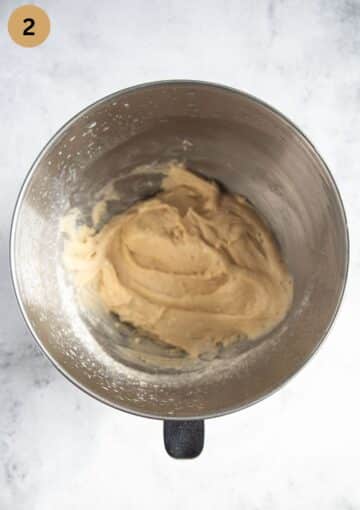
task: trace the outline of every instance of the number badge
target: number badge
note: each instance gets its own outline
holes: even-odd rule
[[[33,5],[23,5],[13,11],[8,20],[8,30],[10,35],[14,42],[24,47],[34,47],[39,45],[47,39],[50,31],[50,21],[46,12],[40,7]]]

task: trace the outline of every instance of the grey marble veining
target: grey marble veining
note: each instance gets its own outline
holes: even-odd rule
[[[41,0],[37,3],[48,11],[53,26],[48,40],[35,50],[18,47],[8,37],[6,26],[10,11],[20,4],[11,0],[2,0],[0,7],[0,142],[0,291],[1,307],[0,336],[0,510],[131,509],[147,507],[161,509],[217,508],[276,510],[323,508],[330,510],[360,509],[359,462],[360,458],[358,390],[360,386],[358,324],[360,293],[360,174],[359,170],[360,96],[360,0],[202,0],[190,2],[135,0],[131,2],[110,0],[101,3],[84,0],[74,2]],[[280,392],[246,411],[207,422],[206,445],[203,455],[193,462],[175,462],[166,456],[162,446],[161,423],[119,413],[89,398],[66,381],[38,351],[20,316],[11,287],[8,263],[8,237],[12,211],[18,190],[35,156],[53,133],[76,112],[93,101],[113,91],[139,82],[175,78],[185,78],[215,81],[246,90],[275,106],[299,125],[312,140],[332,170],[345,203],[351,236],[351,263],[348,286],[342,310],[326,343],[310,364]]]

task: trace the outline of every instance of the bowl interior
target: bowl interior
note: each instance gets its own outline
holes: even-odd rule
[[[15,284],[21,307],[34,334],[51,359],[71,380],[96,397],[119,408],[148,416],[174,418],[212,416],[238,409],[267,395],[298,370],[317,348],[331,324],[341,299],[346,277],[348,250],[345,217],[335,185],[322,160],[306,139],[282,116],[253,98],[233,90],[209,84],[189,82],[164,82],[130,89],[105,98],[78,115],[53,138],[36,161],[21,192],[14,219],[12,242],[12,264]],[[250,345],[236,344],[222,351],[213,359],[203,359],[190,362],[178,353],[153,344],[143,339],[136,350],[130,347],[131,328],[108,316],[93,316],[83,313],[77,304],[62,267],[61,258],[63,240],[59,230],[59,220],[70,207],[79,207],[85,222],[89,216],[89,206],[106,183],[116,178],[120,198],[111,204],[112,214],[125,209],[136,200],[152,195],[159,187],[162,172],[156,167],[145,176],[132,174],[131,170],[140,165],[160,164],[174,159],[184,161],[189,168],[210,179],[215,179],[229,190],[245,195],[270,223],[294,280],[294,301],[288,316],[272,333]]]

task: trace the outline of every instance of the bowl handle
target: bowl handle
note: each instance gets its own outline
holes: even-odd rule
[[[197,457],[202,452],[204,444],[204,420],[165,420],[163,429],[165,449],[170,456],[177,459],[189,459]]]

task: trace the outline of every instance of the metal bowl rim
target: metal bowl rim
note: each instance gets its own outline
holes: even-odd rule
[[[204,81],[176,79],[178,80],[166,80],[147,82],[122,89],[107,95],[84,108],[73,116],[52,136],[39,153],[26,175],[17,197],[11,221],[9,249],[10,267],[11,278],[17,302],[24,320],[34,339],[44,354],[64,377],[78,388],[95,399],[116,409],[141,417],[165,420],[198,420],[218,417],[233,413],[251,406],[272,395],[280,389],[297,374],[298,374],[320,348],[333,325],[343,299],[349,270],[349,232],[344,205],[336,183],[325,161],[312,143],[301,130],[300,128],[279,111],[262,100],[244,91],[217,83]],[[170,417],[165,415],[140,412],[123,405],[118,405],[90,390],[80,383],[64,369],[60,363],[48,352],[37,335],[31,323],[21,299],[20,291],[16,275],[15,260],[15,242],[18,216],[22,203],[22,199],[25,194],[38,165],[43,156],[48,150],[75,121],[95,107],[112,99],[144,88],[158,87],[163,85],[208,87],[240,95],[266,109],[292,130],[309,150],[319,161],[332,186],[341,214],[345,231],[345,270],[338,301],[327,328],[310,354],[303,360],[301,365],[289,375],[278,382],[274,388],[252,401],[241,405],[205,415]]]

